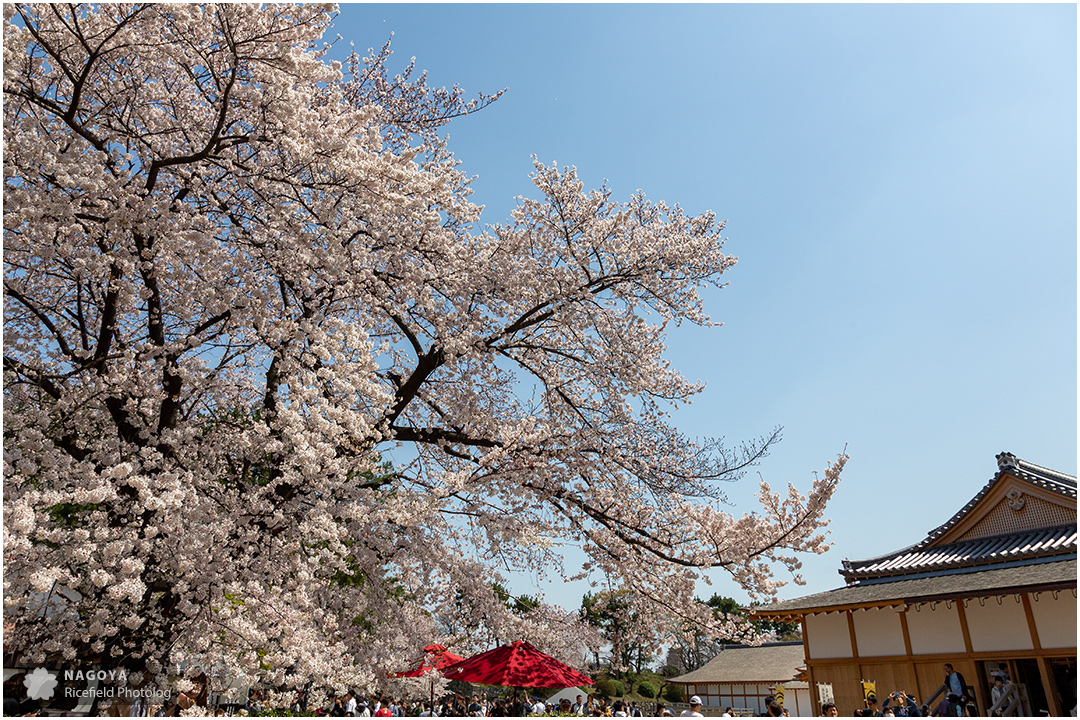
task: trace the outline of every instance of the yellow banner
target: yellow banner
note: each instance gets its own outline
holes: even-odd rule
[[[863,680],[861,682],[863,691],[864,701],[867,701],[872,694],[875,698],[877,697],[876,690],[876,682]]]

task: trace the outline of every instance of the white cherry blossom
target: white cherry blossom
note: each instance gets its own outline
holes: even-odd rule
[[[288,687],[315,678],[328,688],[367,687],[408,666],[422,646],[438,641],[462,655],[519,637],[569,662],[579,661],[582,639],[595,641],[571,614],[546,604],[518,615],[492,588],[508,567],[544,577],[589,577],[621,589],[639,617],[718,627],[692,598],[705,570],[722,568],[756,598],[775,594],[777,566],[797,573],[800,553],[824,551],[825,510],[846,457],[828,465],[806,495],[761,487],[759,511],[738,518],[727,511],[719,488],[766,452],[773,435],[736,452],[690,440],[671,426],[668,413],[700,392],[665,360],[665,332],[673,323],[711,324],[698,295],[736,264],[723,249],[723,222],[635,195],[624,201],[584,187],[573,169],[535,163],[535,197],[522,198],[507,223],[486,225],[439,131],[452,119],[479,110],[496,98],[431,87],[412,67],[392,78],[386,72],[387,48],[342,64],[328,62],[322,39],[335,10],[323,5],[4,5],[4,644],[34,664],[53,652],[165,682],[172,667],[225,663],[232,673]],[[41,614],[42,596],[65,588],[64,610]],[[563,567],[563,546],[581,547],[587,567]]]

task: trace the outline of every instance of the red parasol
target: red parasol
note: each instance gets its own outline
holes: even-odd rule
[[[419,677],[432,670],[445,674],[446,668],[462,661],[462,657],[448,651],[445,646],[433,644],[424,647],[425,656],[420,662],[419,666],[411,670],[398,673],[394,677]],[[431,683],[431,703],[434,708],[434,677]]]
[[[395,674],[395,677],[419,677],[431,670],[442,671],[451,665],[461,662],[464,658],[449,651],[442,645],[433,644],[424,647],[425,656],[416,668]]]
[[[442,669],[444,677],[453,680],[499,686],[561,688],[595,684],[595,681],[553,658],[537,650],[525,641],[516,641],[509,645],[502,646],[475,656],[451,666]]]

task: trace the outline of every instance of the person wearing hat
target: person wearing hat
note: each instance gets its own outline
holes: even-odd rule
[[[661,717],[673,717],[673,713],[670,708],[663,704],[658,704],[657,711],[657,715]]]
[[[689,702],[690,708],[681,712],[680,717],[704,717],[700,711],[702,703],[700,697],[695,695],[691,697]]]

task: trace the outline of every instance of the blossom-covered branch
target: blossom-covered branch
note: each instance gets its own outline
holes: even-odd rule
[[[724,511],[719,482],[735,479],[778,439],[776,432],[736,451],[686,438],[670,424],[668,412],[700,392],[664,359],[666,329],[674,323],[711,324],[697,292],[719,284],[736,259],[723,252],[722,222],[637,195],[618,202],[605,187],[587,192],[573,169],[535,163],[535,198],[523,198],[507,223],[483,226],[468,185],[439,133],[446,122],[489,106],[497,94],[466,101],[460,88],[432,88],[412,69],[389,76],[389,48],[341,63],[327,60],[333,9],[321,5],[4,5],[5,643],[35,663],[55,656],[143,670],[142,681],[164,682],[166,668],[186,659],[227,659],[234,672],[285,684],[318,676],[335,687],[366,685],[396,670],[449,626],[473,628],[457,652],[479,649],[492,638],[522,638],[573,661],[583,632],[572,616],[546,604],[515,614],[493,589],[506,568],[607,579],[639,618],[649,609],[709,625],[694,598],[694,583],[707,568],[724,568],[753,595],[775,592],[774,563],[796,571],[799,553],[823,551],[824,510],[845,459],[832,463],[806,496],[761,490],[762,513],[736,518]],[[562,547],[581,547],[587,567],[563,568]]]

